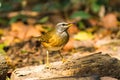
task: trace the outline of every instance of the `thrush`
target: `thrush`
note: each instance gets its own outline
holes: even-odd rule
[[[46,52],[47,54],[46,66],[49,67],[49,52],[52,51],[58,51],[63,60],[64,60],[63,56],[61,55],[60,51],[68,41],[69,39],[69,35],[67,31],[68,28],[73,25],[72,23],[60,22],[62,23],[58,23],[55,28],[55,29],[46,33],[41,35],[38,39],[46,50],[48,51]]]

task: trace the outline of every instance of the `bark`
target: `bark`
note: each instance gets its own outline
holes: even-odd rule
[[[98,79],[94,79],[94,78],[98,78],[104,76],[109,76],[120,79],[120,61],[115,58],[110,57],[108,54],[105,54],[98,53],[90,55],[84,57],[80,57],[80,55],[78,54],[74,54],[73,56],[69,57],[69,61],[68,59],[65,63],[60,62],[56,62],[52,63],[51,64],[49,68],[46,68],[45,65],[35,66],[31,66],[17,69],[13,72],[11,76],[11,80],[41,80],[41,79],[52,80],[56,79],[59,80],[68,80],[69,77],[70,78],[75,78],[72,80],[76,79],[75,80],[82,80],[82,79],[77,79],[83,77],[84,77],[94,76],[94,77],[91,78],[93,78],[93,79],[87,79],[90,80],[100,80]],[[97,76],[99,76],[99,77],[95,77]],[[66,77],[67,79],[65,79]]]

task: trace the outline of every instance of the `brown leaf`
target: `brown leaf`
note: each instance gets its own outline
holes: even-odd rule
[[[96,26],[98,22],[96,19],[92,19],[92,18],[88,20],[89,22],[92,26]]]
[[[102,19],[102,24],[101,25],[106,28],[112,28],[117,27],[118,24],[117,17],[115,14],[111,13],[108,14],[104,17]]]
[[[41,26],[43,25],[38,24],[34,26],[36,27],[35,28],[40,32],[45,32],[48,31]]]
[[[22,40],[29,38],[33,36],[40,35],[40,33],[38,29],[32,25],[25,25],[24,23],[20,22],[15,22],[17,23],[12,23],[11,26],[11,35],[13,35],[13,36],[18,38]]]
[[[80,31],[78,30],[77,26],[73,25],[75,26],[71,26],[68,30],[69,34],[74,34]]]
[[[70,38],[68,42],[64,47],[63,49],[66,51],[72,50],[74,47],[74,39],[72,38]]]
[[[30,26],[29,25],[28,30],[26,34],[26,38],[30,38],[31,36],[35,36],[40,35],[39,29],[38,31],[35,27],[31,26]]]
[[[24,39],[27,31],[27,27],[24,23],[20,22],[15,22],[17,23],[12,23],[11,26],[11,34],[15,35],[13,36],[16,37],[17,37],[21,39]]]

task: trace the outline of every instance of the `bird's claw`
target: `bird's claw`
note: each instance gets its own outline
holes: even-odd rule
[[[48,63],[46,63],[45,66],[45,68],[49,69],[51,65]]]

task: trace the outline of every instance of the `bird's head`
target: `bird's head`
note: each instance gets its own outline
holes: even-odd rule
[[[62,32],[66,31],[69,27],[73,26],[73,23],[72,23],[60,22],[62,23],[58,23],[56,26],[56,28],[58,32]]]

